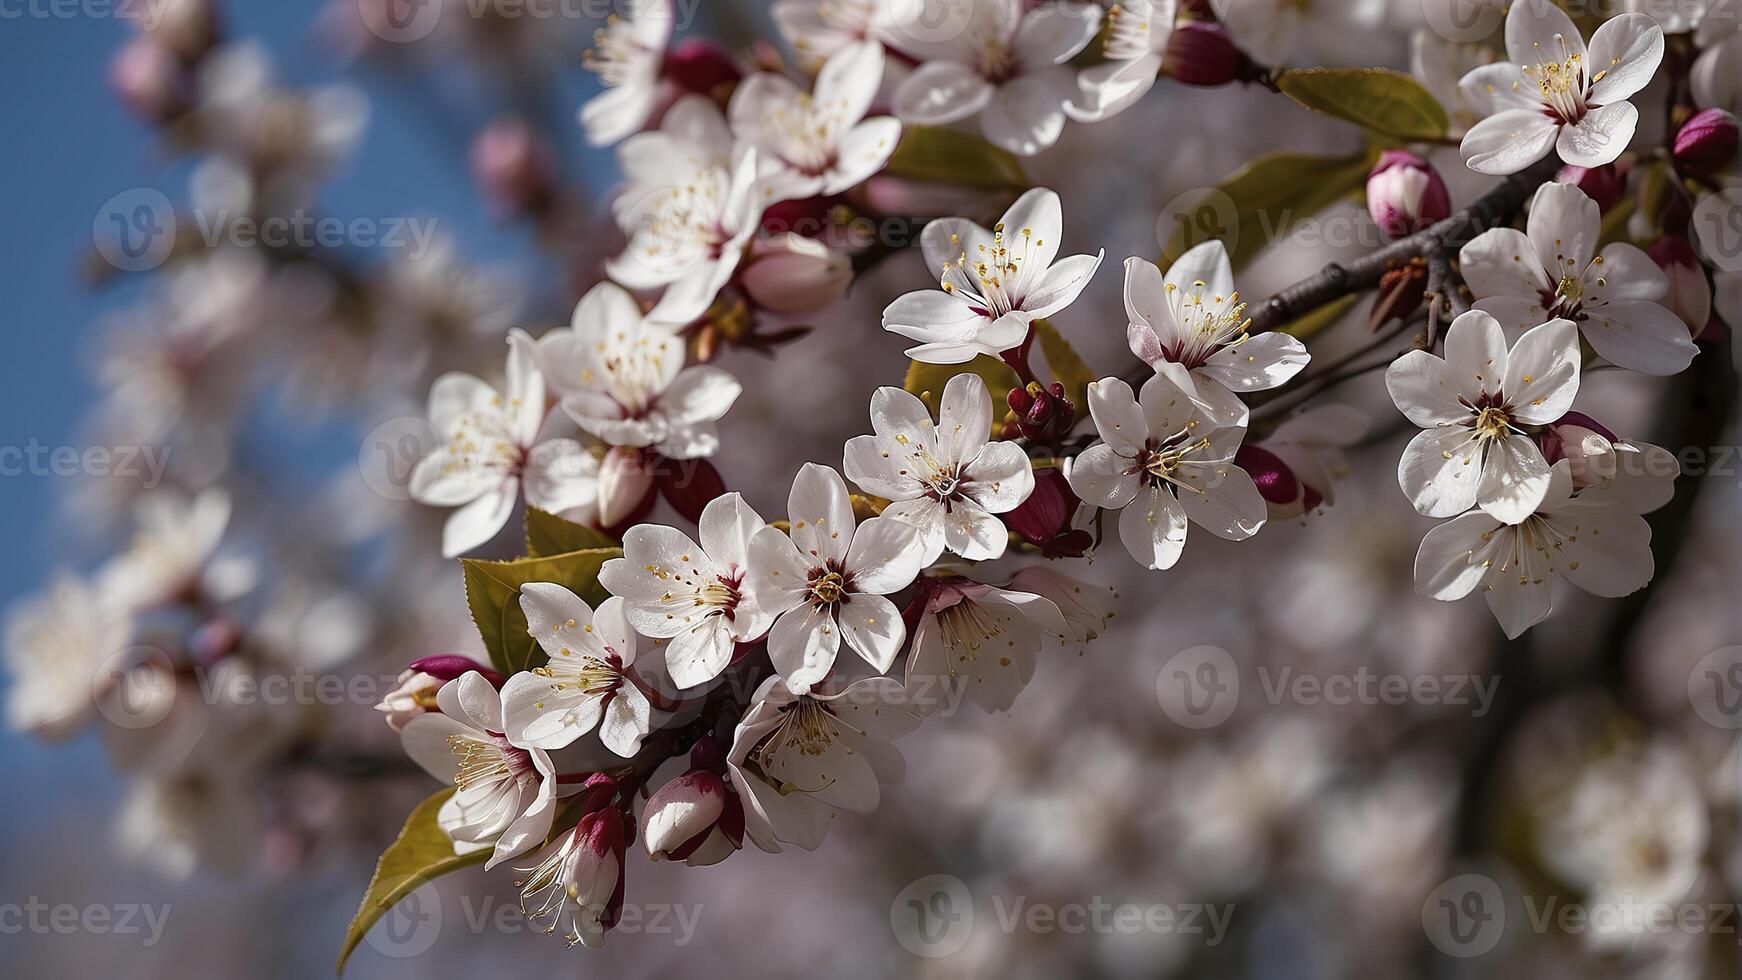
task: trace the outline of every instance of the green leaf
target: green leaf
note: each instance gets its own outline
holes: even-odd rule
[[[1444,108],[1421,84],[1407,74],[1385,68],[1350,68],[1342,69],[1310,68],[1284,71],[1278,79],[1279,88],[1296,102],[1310,109],[1351,122],[1382,135],[1409,140],[1438,140],[1445,136],[1449,122]]]
[[[622,555],[621,548],[589,548],[552,556],[534,557],[504,562],[462,559],[469,608],[494,668],[505,677],[543,665],[546,656],[527,632],[527,623],[518,601],[521,586],[535,581],[561,584],[595,607],[609,597],[597,580],[603,562]]]
[[[1352,309],[1360,299],[1360,294],[1352,294],[1329,302],[1297,318],[1278,328],[1280,332],[1305,340],[1332,326],[1344,318]]]
[[[993,431],[996,432],[1007,405],[1007,395],[1011,389],[1020,386],[1020,380],[1014,370],[1004,362],[985,355],[980,355],[967,363],[946,365],[910,362],[904,383],[905,390],[921,398],[936,415],[945,386],[951,378],[964,373],[976,374],[986,383],[993,401],[994,411]]]
[[[600,531],[533,508],[528,508],[525,521],[526,542],[529,556],[548,557],[581,550],[616,547],[618,543]]]
[[[1297,223],[1312,217],[1364,185],[1377,151],[1370,149],[1355,155],[1335,158],[1296,153],[1281,153],[1257,158],[1215,187],[1196,196],[1188,206],[1173,211],[1174,228],[1160,264],[1165,268],[1191,247],[1216,238],[1225,242],[1236,270],[1248,263],[1267,246],[1283,239]]]
[[[1062,384],[1072,402],[1080,411],[1084,409],[1087,385],[1096,379],[1096,375],[1058,330],[1047,319],[1037,319],[1033,324],[1041,349],[1054,380]]]
[[[939,182],[989,189],[1025,189],[1030,186],[1018,157],[975,136],[949,129],[907,125],[887,167],[888,173],[909,179]]]
[[[441,806],[455,790],[448,786],[426,799],[411,812],[399,834],[380,856],[356,913],[350,923],[337,961],[337,971],[342,973],[349,956],[374,923],[404,897],[425,883],[447,873],[484,862],[491,852],[487,849],[456,855],[451,839],[437,825],[437,815]]]

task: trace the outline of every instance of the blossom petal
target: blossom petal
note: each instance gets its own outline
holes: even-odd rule
[[[1550,0],[1516,0],[1508,11],[1504,29],[1505,43],[1509,61],[1520,66],[1533,66],[1548,62],[1562,62],[1572,55],[1585,55],[1586,47],[1582,36],[1570,17]]]
[[[708,502],[697,524],[702,547],[711,561],[724,570],[747,567],[749,543],[752,537],[767,524],[758,513],[745,502],[738,492],[730,492]]]
[[[1129,320],[1133,326],[1140,324],[1147,326],[1161,348],[1178,345],[1181,339],[1171,307],[1163,273],[1156,264],[1140,257],[1131,257],[1125,261],[1124,302]],[[1148,364],[1160,356],[1160,351],[1139,350],[1137,345],[1133,343],[1133,351]]]
[[[673,683],[680,689],[689,689],[705,683],[718,676],[730,662],[735,649],[735,642],[722,617],[714,616],[693,627],[670,637],[666,647],[666,664]]]
[[[1620,102],[1591,110],[1578,123],[1560,128],[1555,145],[1562,161],[1575,166],[1596,167],[1614,162],[1626,150],[1636,131],[1639,114],[1638,109],[1628,102]]]
[[[1514,406],[1514,418],[1525,423],[1541,425],[1557,420],[1569,410],[1580,386],[1581,357],[1577,327],[1569,320],[1557,319],[1536,327],[1525,333],[1512,348],[1501,388]]]
[[[1551,523],[1566,534],[1562,542],[1560,574],[1582,590],[1601,597],[1615,598],[1631,594],[1648,585],[1654,574],[1654,558],[1650,547],[1651,527],[1641,516],[1605,502],[1581,506],[1578,502],[1557,514]]]
[[[1659,304],[1642,301],[1621,301],[1586,312],[1580,330],[1597,354],[1618,366],[1649,375],[1664,376],[1676,374],[1688,367],[1699,350],[1691,339],[1687,326],[1676,314]]]
[[[1519,335],[1550,320],[1552,316],[1539,300],[1508,296],[1497,296],[1477,301],[1474,305],[1475,309],[1488,314],[1500,322],[1508,335]]]
[[[1665,48],[1664,31],[1651,17],[1641,13],[1623,13],[1602,23],[1593,34],[1589,45],[1588,68],[1595,80],[1590,86],[1588,97],[1593,104],[1606,105],[1625,100],[1645,88],[1655,74],[1662,60]]]
[[[1555,146],[1562,127],[1538,110],[1508,109],[1485,118],[1470,129],[1461,140],[1460,154],[1470,168],[1479,173],[1502,176],[1518,172],[1544,157]]]
[[[906,523],[888,518],[874,517],[859,525],[842,565],[851,576],[855,593],[882,595],[896,592],[911,584],[923,566],[925,545],[918,532]]]
[[[1407,445],[1399,461],[1398,474],[1400,486],[1420,514],[1432,517],[1451,517],[1466,511],[1476,503],[1481,470],[1481,445],[1464,426],[1446,426],[1421,432]]]
[[[831,468],[807,462],[800,469],[791,487],[787,511],[790,524],[790,539],[809,565],[819,566],[832,562],[838,564],[844,561],[854,537],[856,522],[846,486],[840,475]]]
[[[847,441],[844,452],[844,472],[863,492],[893,500],[907,499],[920,493],[923,486],[897,459],[883,444],[879,437],[874,435],[861,435]]]
[[[1089,410],[1102,440],[1127,456],[1133,456],[1142,451],[1150,434],[1144,415],[1129,384],[1122,379],[1109,377],[1088,384],[1086,398]]]
[[[1468,417],[1469,410],[1457,400],[1460,393],[1445,381],[1445,361],[1424,350],[1412,350],[1395,360],[1387,369],[1385,377],[1387,388],[1397,408],[1414,424],[1427,429]]]
[[[1101,26],[1101,12],[1099,6],[1052,4],[1029,11],[1022,19],[1012,42],[1012,52],[1018,62],[1026,66],[1062,65],[1083,50],[1095,37]]]
[[[1418,594],[1438,600],[1453,601],[1466,597],[1481,584],[1488,571],[1484,563],[1493,549],[1500,523],[1490,516],[1478,511],[1462,515],[1433,528],[1423,538],[1414,563],[1415,586]]]
[[[1001,521],[970,501],[959,501],[942,515],[946,548],[968,560],[979,561],[992,560],[1002,556],[1008,546],[1008,531]]]
[[[1181,464],[1174,473],[1182,484],[1178,499],[1180,506],[1192,522],[1227,540],[1244,540],[1256,534],[1267,520],[1268,507],[1249,474],[1230,463],[1214,464]]]
[[[957,491],[993,515],[1008,512],[1021,505],[1033,491],[1034,481],[1031,462],[1022,448],[1013,442],[1001,441],[984,446],[962,472]]]
[[[1482,510],[1505,524],[1519,524],[1533,514],[1542,503],[1550,485],[1550,469],[1540,450],[1530,438],[1514,434],[1489,442],[1484,458],[1477,495]]]
[[[1465,245],[1460,252],[1460,269],[1474,296],[1479,299],[1500,296],[1540,300],[1541,296],[1554,288],[1554,283],[1549,280],[1530,238],[1524,233],[1510,227],[1487,230]]]
[[[997,87],[981,115],[981,127],[986,140],[996,146],[1022,156],[1032,156],[1054,145],[1062,134],[1067,118],[1064,107],[1070,100],[1058,82],[1073,77],[1067,69],[1054,69],[1065,74],[1042,76],[1030,75],[1020,76]]]
[[[1092,279],[1103,259],[1104,251],[1093,255],[1074,255],[1053,264],[1023,300],[1025,307],[1037,318],[1054,316],[1076,300]]]
[[[990,394],[984,381],[977,374],[962,372],[950,378],[942,395],[936,432],[937,446],[942,464],[950,466],[971,461],[989,441],[992,422],[992,406]]]
[[[1576,185],[1552,181],[1542,185],[1535,194],[1527,221],[1527,232],[1542,267],[1547,272],[1551,285],[1566,276],[1578,277],[1594,258],[1601,231],[1601,208]]]
[[[1119,521],[1120,537],[1131,556],[1146,568],[1157,570],[1171,568],[1177,562],[1185,544],[1188,526],[1186,513],[1170,490],[1158,486],[1150,486],[1121,511]]]
[[[1305,368],[1311,357],[1299,339],[1286,334],[1274,331],[1250,335],[1240,342],[1224,348],[1211,356],[1199,370],[1201,374],[1209,376],[1235,392],[1250,392],[1272,389],[1285,383]]]
[[[905,638],[905,626],[899,610],[892,602],[880,595],[854,594],[841,607],[839,613],[839,626],[847,644],[869,664],[881,673],[886,673],[892,665]]]
[[[443,525],[443,557],[456,558],[488,543],[507,525],[517,502],[517,483],[510,479],[498,489],[487,493],[452,513]]]
[[[1069,483],[1073,491],[1085,502],[1093,506],[1109,509],[1118,509],[1130,503],[1142,487],[1143,480],[1132,457],[1121,454],[1112,446],[1102,442],[1088,448],[1075,459],[1069,475]]]
[[[606,705],[599,727],[599,739],[605,747],[622,758],[632,758],[639,752],[642,738],[651,730],[651,706],[645,694],[632,683],[626,683],[615,692]]]
[[[1482,395],[1496,392],[1506,376],[1510,357],[1503,329],[1495,318],[1479,310],[1472,310],[1458,316],[1448,330],[1445,341],[1446,383],[1469,402],[1476,402]]]
[[[808,693],[812,685],[821,681],[833,667],[840,643],[840,636],[835,623],[832,606],[819,607],[808,603],[782,615],[769,632],[767,643],[768,655],[774,667],[794,693]]]
[[[893,112],[904,122],[925,125],[942,125],[970,117],[984,109],[993,98],[994,88],[973,68],[963,63],[945,60],[935,60],[924,63],[896,88],[892,104]]]

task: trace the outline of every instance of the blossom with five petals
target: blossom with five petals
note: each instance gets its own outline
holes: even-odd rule
[[[910,585],[921,569],[926,545],[912,525],[889,517],[874,517],[858,525],[845,483],[834,469],[807,462],[795,478],[789,498],[790,537],[774,527],[758,532],[751,545],[752,572],[767,609],[780,612],[768,638],[768,655],[791,691],[802,695],[828,675],[834,664],[842,640],[880,673],[889,670],[906,636],[901,612],[886,596]]]
[[[1002,556],[1009,541],[1006,527],[995,515],[1018,508],[1034,489],[1032,463],[1017,444],[990,440],[993,402],[983,380],[965,372],[950,379],[944,390],[938,422],[934,424],[924,403],[904,390],[882,386],[872,397],[870,409],[874,434],[855,437],[845,445],[844,469],[848,478],[867,492],[893,501],[881,514],[916,528],[924,544],[923,565],[934,563],[945,549],[971,560],[989,560]]]
[[[1088,504],[1109,509],[1124,508],[1119,521],[1120,536],[1131,556],[1150,569],[1172,568],[1183,550],[1190,521],[1229,541],[1253,537],[1267,520],[1267,506],[1250,476],[1233,461],[1247,430],[1242,426],[1219,427],[1199,410],[1187,395],[1166,377],[1158,375],[1147,380],[1137,398],[1125,381],[1110,377],[1088,385],[1087,402],[1102,440],[1077,457],[1068,475],[1073,490]]]
[[[905,351],[912,360],[940,364],[964,363],[981,354],[995,357],[1024,343],[1033,320],[1053,316],[1076,300],[1097,270],[1103,253],[1057,259],[1064,218],[1057,193],[1038,187],[1021,196],[990,231],[964,218],[939,219],[925,226],[920,245],[927,267],[938,272],[941,290],[918,290],[897,298],[883,313],[883,328],[922,343]]]
[[[596,610],[565,587],[552,583],[529,583],[521,587],[519,603],[528,621],[528,631],[549,658],[546,666],[514,674],[501,689],[504,732],[517,747],[560,750],[597,728],[602,744],[620,757],[632,758],[640,748],[641,739],[650,731],[651,707],[632,671],[639,639],[626,618],[623,598],[611,597]]]
[[[1476,506],[1504,523],[1520,523],[1538,508],[1549,488],[1549,464],[1525,427],[1547,425],[1567,412],[1580,388],[1580,355],[1576,328],[1569,320],[1556,319],[1528,331],[1509,351],[1501,326],[1491,315],[1475,309],[1458,316],[1447,333],[1444,359],[1421,349],[1407,353],[1388,368],[1385,381],[1396,405],[1411,421],[1427,430],[1416,436],[1405,449],[1398,466],[1399,483],[1422,515],[1448,518]]]
[[[1670,375],[1685,369],[1697,352],[1687,325],[1673,312],[1658,302],[1668,294],[1669,282],[1664,272],[1642,249],[1622,241],[1600,247],[1602,217],[1600,207],[1575,185],[1550,182],[1538,188],[1523,232],[1508,228],[1489,229],[1464,246],[1460,254],[1461,271],[1475,298],[1475,308],[1494,315],[1508,331],[1520,331],[1555,318],[1572,320],[1597,354],[1619,366],[1651,375]]]
[[[1306,366],[1311,357],[1298,339],[1278,332],[1248,334],[1251,324],[1234,283],[1230,257],[1220,240],[1194,246],[1172,264],[1164,276],[1155,264],[1135,256],[1127,260],[1124,298],[1128,318],[1127,339],[1133,353],[1183,392],[1217,426],[1245,426],[1250,412],[1236,393],[1272,389],[1286,382]]]
[[[1614,162],[1628,146],[1640,115],[1628,99],[1649,84],[1665,53],[1663,31],[1649,16],[1627,12],[1602,23],[1587,45],[1569,16],[1549,0],[1517,0],[1506,14],[1505,39],[1509,60],[1473,69],[1460,84],[1475,102],[1485,98],[1492,113],[1465,133],[1459,150],[1468,167],[1491,176],[1517,173],[1554,150],[1565,163],[1593,168]]]

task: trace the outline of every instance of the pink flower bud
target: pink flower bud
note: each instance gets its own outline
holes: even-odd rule
[[[1450,216],[1451,210],[1449,193],[1441,177],[1427,162],[1407,152],[1394,150],[1385,152],[1369,175],[1366,190],[1369,211],[1376,225],[1392,239],[1406,237]]]
[[[1181,83],[1197,86],[1220,86],[1234,81],[1238,74],[1242,56],[1226,31],[1220,25],[1204,21],[1189,20],[1180,23],[1171,35],[1164,59],[1164,70]]]
[[[181,65],[170,51],[150,37],[139,37],[131,40],[116,53],[110,64],[108,80],[112,90],[127,109],[147,122],[160,123],[177,117],[189,108],[189,83]]]
[[[1700,173],[1709,173],[1725,167],[1736,157],[1738,146],[1738,120],[1734,114],[1719,108],[1708,108],[1694,115],[1677,133],[1674,144],[1674,155],[1677,162],[1687,169]]]
[[[555,197],[556,190],[551,152],[530,127],[518,119],[504,119],[493,123],[478,135],[471,146],[470,159],[474,179],[480,190],[498,211],[506,216],[537,213],[546,209]]]
[[[1555,181],[1576,186],[1595,202],[1603,212],[1607,212],[1620,202],[1626,192],[1625,180],[1612,163],[1593,168],[1587,168],[1569,165],[1561,167]]]
[[[677,43],[667,55],[664,65],[664,76],[684,91],[714,97],[737,83],[743,76],[742,70],[730,53],[704,38],[689,38]]]
[[[656,467],[659,491],[678,513],[691,522],[699,522],[701,514],[709,502],[727,492],[727,488],[717,469],[706,459],[675,460],[660,458]]]
[[[1280,520],[1298,517],[1308,509],[1305,504],[1302,485],[1291,468],[1277,455],[1257,445],[1242,445],[1235,455],[1235,464],[1247,472],[1265,501],[1272,520]]]
[[[692,770],[668,782],[649,799],[643,819],[643,842],[651,860],[685,860],[695,866],[717,863],[725,854],[715,854],[716,848],[707,848],[704,857],[714,858],[700,862],[691,859],[704,850],[701,846],[716,830],[727,808],[728,790],[722,779],[714,771]]]
[[[615,446],[607,452],[601,464],[599,474],[599,523],[606,528],[614,527],[636,512],[653,491],[654,475],[641,450],[629,447]]]
[[[476,671],[493,686],[500,688],[504,682],[501,675],[469,657],[459,654],[439,654],[418,659],[409,665],[408,670],[429,674],[443,681],[453,680],[469,672]]]
[[[1612,432],[1588,416],[1574,412],[1569,412],[1545,430],[1540,438],[1544,458],[1552,465],[1563,460],[1568,462],[1575,489],[1581,490],[1593,486],[1605,486],[1614,480],[1618,468],[1617,439]]]
[[[1697,336],[1705,330],[1711,319],[1713,303],[1711,284],[1694,248],[1688,239],[1680,235],[1666,234],[1653,243],[1647,253],[1665,272],[1670,284],[1669,292],[1663,303],[1680,317],[1689,327],[1691,334]]]
[[[411,719],[436,708],[436,697],[443,680],[423,671],[407,670],[399,674],[397,686],[383,697],[382,701],[375,705],[375,709],[385,714],[387,724],[395,731],[401,731]]]
[[[765,309],[784,314],[810,313],[826,307],[840,299],[854,280],[852,262],[848,256],[813,239],[791,234],[778,234],[756,242],[742,274],[742,282],[751,299]]]

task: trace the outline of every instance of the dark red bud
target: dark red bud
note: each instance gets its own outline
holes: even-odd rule
[[[1738,146],[1738,121],[1736,116],[1721,108],[1708,108],[1696,114],[1678,131],[1674,144],[1674,153],[1677,163],[1696,173],[1710,173],[1725,167],[1736,157]]]
[[[1607,212],[1622,200],[1626,191],[1625,180],[1613,164],[1606,164],[1599,167],[1587,168],[1568,165],[1561,168],[1556,177],[1557,182],[1576,186],[1595,202],[1603,212]]]
[[[460,654],[440,654],[422,658],[411,663],[407,669],[427,674],[444,681],[452,680],[470,671],[476,671],[495,687],[500,688],[505,681],[500,674],[470,658]]]
[[[664,65],[664,75],[684,91],[715,97],[723,87],[735,85],[743,76],[743,71],[728,52],[704,38],[689,38],[677,43],[667,55]]]
[[[1235,455],[1235,464],[1246,471],[1257,487],[1261,496],[1269,503],[1280,505],[1291,504],[1300,498],[1300,484],[1290,468],[1279,458],[1269,451],[1254,445],[1243,445]]]
[[[726,485],[715,467],[707,459],[675,460],[660,458],[655,465],[657,483],[660,491],[678,512],[692,522],[698,521],[707,503],[727,492]]]
[[[1220,86],[1234,81],[1238,74],[1242,56],[1225,30],[1218,24],[1195,20],[1179,23],[1170,39],[1164,60],[1165,70],[1180,83],[1197,86]]]

